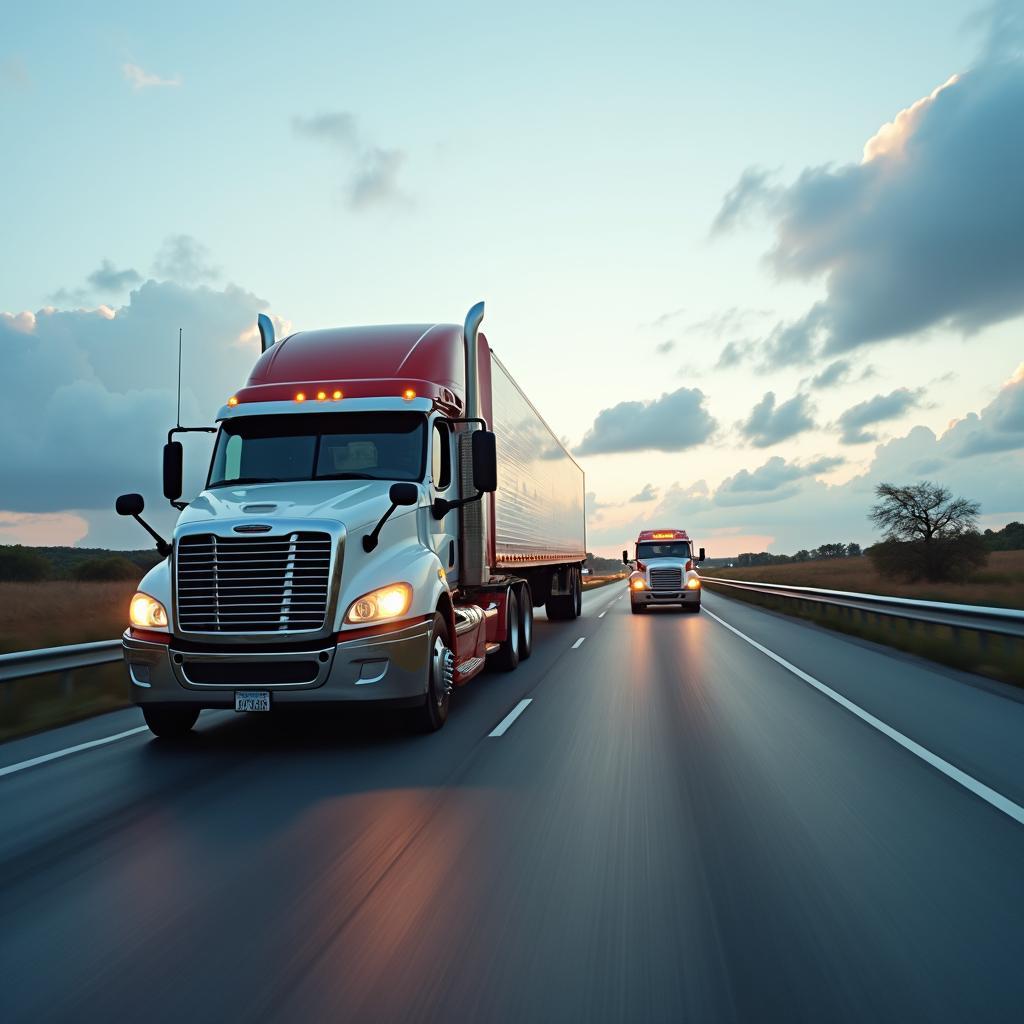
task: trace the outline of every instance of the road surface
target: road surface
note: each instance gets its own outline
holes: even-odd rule
[[[620,585],[586,593],[583,617],[574,623],[538,623],[535,654],[513,674],[488,673],[460,692],[444,731],[412,738],[387,715],[365,714],[282,719],[204,712],[195,738],[180,746],[152,741],[134,709],[0,746],[0,937],[0,1015],[6,1022],[59,1020],[236,1021],[1006,1021],[1024,1015],[1024,758],[1024,704],[1011,690],[708,593],[699,617],[664,610],[633,617]],[[62,750],[130,733],[65,755]]]

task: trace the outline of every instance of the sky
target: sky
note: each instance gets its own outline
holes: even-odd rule
[[[255,316],[264,311],[285,330],[365,323],[455,321],[484,298],[488,341],[587,472],[589,549],[614,555],[647,526],[685,528],[715,556],[875,539],[867,515],[876,483],[932,479],[981,502],[984,527],[1024,518],[1024,3],[861,2],[855,9],[827,3],[306,4],[28,4],[6,13],[0,44],[0,127],[7,142],[0,185],[4,231],[0,262],[0,542],[143,547],[146,537],[111,509],[118,492],[143,491],[156,524],[169,531],[174,516],[159,494],[160,445],[174,418],[177,330],[184,330],[183,421],[204,424],[243,381],[258,352]],[[185,456],[194,478],[208,458],[208,440],[192,440]]]

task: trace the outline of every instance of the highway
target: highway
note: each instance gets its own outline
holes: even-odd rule
[[[581,620],[538,624],[534,655],[511,674],[489,672],[459,692],[443,732],[412,737],[389,715],[365,712],[308,718],[204,713],[196,735],[183,744],[162,744],[141,731],[35,764],[33,760],[139,728],[141,717],[131,709],[0,746],[0,944],[0,1016],[6,1021],[92,1020],[597,1021],[1003,1021],[1022,1018],[1024,926],[1024,700],[1007,688],[707,593],[700,616],[665,610],[632,617],[621,585],[587,592]]]

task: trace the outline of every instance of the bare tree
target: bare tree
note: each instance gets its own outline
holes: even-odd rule
[[[876,487],[877,504],[870,510],[870,519],[884,531],[884,541],[870,550],[880,572],[934,580],[966,575],[970,569],[985,562],[988,553],[977,529],[978,503],[962,497],[953,497],[947,488],[927,481],[918,484],[899,486],[883,483]]]

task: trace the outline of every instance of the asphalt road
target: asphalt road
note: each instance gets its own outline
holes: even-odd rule
[[[582,620],[538,625],[535,655],[512,674],[488,673],[460,691],[447,727],[434,737],[411,737],[389,716],[365,713],[306,719],[203,713],[197,735],[184,745],[165,745],[140,733],[0,775],[0,1017],[5,1021],[89,1020],[600,1021],[1007,1021],[1024,1016],[1024,826],[1014,816],[1024,802],[1024,704],[1008,689],[706,593],[701,616],[665,611],[633,618],[620,586],[586,594]],[[127,711],[0,747],[1,767],[136,728],[139,716]],[[488,735],[526,698],[531,701],[500,737]]]

